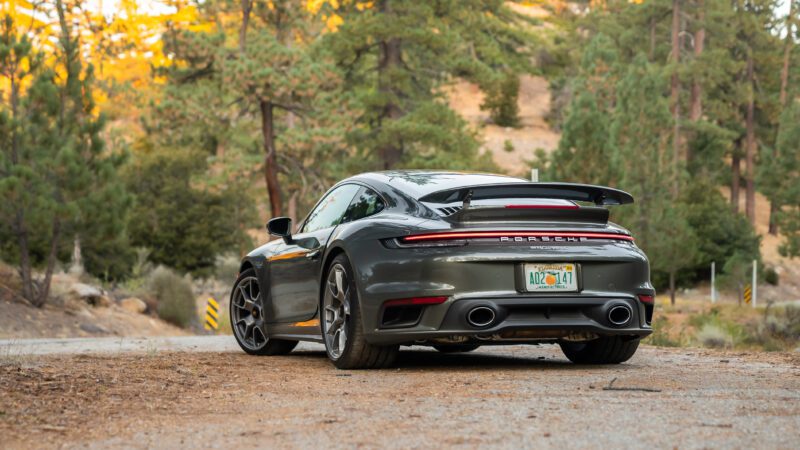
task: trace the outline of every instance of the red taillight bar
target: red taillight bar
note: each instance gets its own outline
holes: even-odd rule
[[[654,303],[654,296],[650,295],[638,294],[638,299],[643,303],[647,303],[649,304]]]
[[[414,242],[436,240],[470,239],[475,238],[526,237],[569,237],[595,239],[606,239],[632,241],[635,239],[629,235],[612,233],[571,232],[518,231],[485,231],[483,232],[450,232],[423,234],[407,236],[402,238],[402,242]]]
[[[431,297],[417,297],[398,299],[389,300],[384,303],[384,307],[405,306],[434,305],[443,303],[447,300],[448,296],[433,296]]]
[[[512,204],[508,205],[505,205],[505,208],[510,209],[554,209],[571,210],[581,208],[577,205],[539,205],[531,204],[533,205],[521,204]]]

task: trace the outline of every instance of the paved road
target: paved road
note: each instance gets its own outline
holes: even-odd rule
[[[235,351],[240,349],[231,336],[183,336],[179,337],[115,338],[117,337],[101,338],[34,339],[6,340],[0,340],[0,355],[20,356],[25,355],[43,355],[106,354],[169,352],[216,352]]]
[[[13,448],[257,448],[377,448],[481,447],[608,448],[797,448],[800,441],[800,357],[795,353],[765,354],[643,347],[628,364],[587,368],[570,364],[555,347],[524,346],[484,348],[470,354],[446,355],[418,347],[402,352],[396,369],[377,371],[337,371],[328,363],[319,345],[301,345],[292,355],[280,357],[252,357],[242,354],[229,337],[184,337],[156,339],[91,339],[0,342],[0,447]]]

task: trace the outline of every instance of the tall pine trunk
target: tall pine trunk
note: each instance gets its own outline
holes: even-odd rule
[[[378,63],[378,88],[386,102],[380,117],[381,123],[400,119],[404,115],[398,102],[398,96],[392,79],[394,72],[402,66],[402,59],[401,52],[402,46],[400,38],[390,38],[380,43],[380,59]],[[386,142],[378,149],[384,170],[396,167],[402,159],[403,153],[403,147],[402,142]],[[389,15],[393,13],[391,0],[383,0],[380,5],[380,13]]]
[[[676,297],[676,279],[676,275],[674,270],[669,272],[669,278],[670,300],[670,304],[674,306],[675,305]]]
[[[754,92],[755,88],[754,71],[754,62],[751,50],[747,58],[747,77],[749,90],[746,111],[745,166],[746,193],[745,204],[745,209],[746,215],[751,224],[755,225],[755,166],[754,168],[756,154],[755,123],[754,113],[755,105]]]
[[[784,42],[784,50],[780,82],[779,103],[782,111],[785,107],[786,103],[790,68],[791,54],[794,40],[793,29],[795,9],[794,0],[789,0],[789,11],[786,22],[786,34]],[[777,234],[777,229],[776,214],[781,207],[776,201],[776,199],[772,199],[770,203],[770,212],[768,233],[773,235]],[[780,155],[780,149],[776,147],[774,157],[779,159]]]
[[[19,248],[20,256],[19,274],[22,280],[22,296],[26,301],[33,302],[34,298],[34,285],[30,257],[30,253],[25,216],[25,210],[23,205],[16,203],[15,209],[14,219],[12,223],[12,229],[17,238],[17,244]],[[11,117],[12,123],[17,120],[19,103],[19,83],[13,73],[10,77],[10,95]],[[19,137],[16,128],[12,127],[10,131],[11,135],[11,160],[13,165],[19,165]]]
[[[674,66],[671,78],[671,107],[673,118],[673,175],[674,179],[673,184],[673,195],[678,195],[678,169],[679,165],[681,141],[680,130],[680,81],[678,72],[678,68],[680,61],[680,50],[681,46],[680,27],[681,22],[680,11],[680,0],[673,0],[672,21],[671,36],[672,40],[671,59]]]
[[[278,181],[278,175],[277,152],[275,144],[274,113],[274,105],[270,100],[260,99],[259,106],[261,117],[261,128],[264,152],[264,177],[270,203],[271,218],[281,216],[283,208],[281,187]],[[241,0],[242,22],[239,31],[239,50],[244,56],[247,46],[247,31],[253,4],[251,0]]]
[[[270,209],[272,217],[276,217],[281,216],[283,210],[281,189],[278,179],[278,173],[277,154],[275,146],[274,125],[274,105],[269,101],[259,101],[261,113],[261,124],[265,155],[264,156],[264,175],[268,193],[270,200]]]
[[[731,194],[730,198],[732,209],[735,213],[739,213],[740,184],[741,172],[741,159],[740,155],[741,143],[741,139],[737,139],[735,145],[734,151],[731,158]]]
[[[704,50],[705,36],[705,5],[704,0],[698,0],[697,5],[698,10],[697,17],[698,27],[694,34],[694,52],[695,62],[701,57]],[[689,117],[691,121],[696,122],[700,120],[702,116],[702,88],[698,74],[694,75],[691,88],[691,97]],[[691,162],[692,157],[691,150],[687,147],[687,164]]]
[[[795,9],[794,0],[789,0],[789,11],[786,23],[786,34],[784,43],[783,61],[780,82],[780,88],[779,101],[782,108],[786,106],[787,91],[790,67],[790,58],[794,40],[793,31]]]
[[[51,283],[57,257],[58,245],[61,235],[61,220],[56,216],[53,220],[51,231],[51,238],[50,249],[47,261],[44,280],[43,279],[41,290],[36,297],[36,301],[34,305],[41,308],[48,300]]]

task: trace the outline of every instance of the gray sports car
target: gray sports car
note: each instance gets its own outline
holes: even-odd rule
[[[539,183],[498,175],[433,171],[391,171],[360,174],[342,181],[329,190],[294,231],[289,217],[272,218],[266,226],[270,234],[280,237],[252,251],[244,258],[230,299],[230,316],[235,338],[245,352],[258,355],[288,354],[300,340],[324,343],[329,359],[340,369],[388,367],[394,362],[400,345],[427,345],[443,352],[467,352],[484,345],[557,343],[572,362],[587,364],[621,363],[632,357],[642,337],[650,334],[655,292],[649,278],[649,262],[628,231],[608,221],[610,205],[633,203],[630,194],[612,188],[568,183]]]

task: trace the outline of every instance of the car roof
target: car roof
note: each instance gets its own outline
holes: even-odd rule
[[[525,183],[529,180],[507,176],[494,174],[471,172],[424,170],[394,170],[390,171],[384,171],[363,173],[350,178],[350,180],[369,182],[376,181],[391,186],[415,199],[419,199],[428,194],[439,191],[452,189],[464,186],[491,185],[506,183]]]

